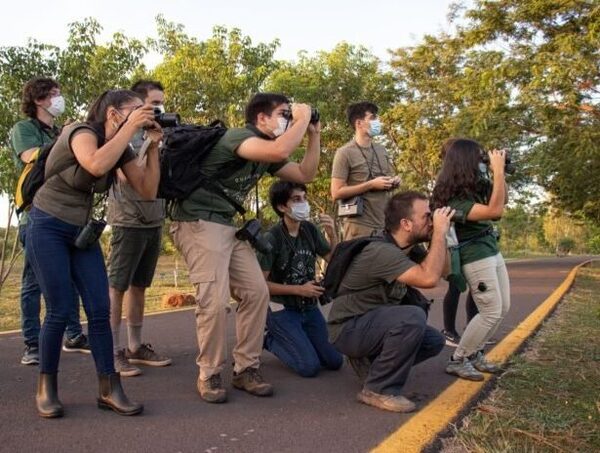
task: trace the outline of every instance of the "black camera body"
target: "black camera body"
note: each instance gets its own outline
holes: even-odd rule
[[[102,219],[98,220],[94,219],[90,219],[80,232],[75,240],[74,245],[77,249],[85,250],[90,248],[97,243],[100,237],[106,226],[106,222]]]
[[[453,222],[463,223],[466,221],[466,217],[465,216],[464,211],[456,209],[450,220]]]
[[[314,108],[311,107],[311,111],[310,124],[315,124],[319,122],[320,120],[320,113],[318,109]],[[293,117],[291,111],[289,113],[285,113],[283,117],[289,121],[292,121]]]
[[[318,303],[321,305],[326,305],[332,302],[332,298],[330,296],[327,292],[323,292],[317,299],[318,299]],[[324,288],[324,281],[322,280],[317,282],[318,285]]]
[[[154,110],[154,119],[162,128],[175,127],[180,126],[180,115],[176,113],[163,113],[160,108],[156,107]]]
[[[507,151],[505,158],[505,173],[511,175],[515,174],[516,168],[514,164],[513,164],[509,153]],[[481,160],[484,164],[489,165],[490,163],[489,155],[487,153],[483,152],[481,154]]]
[[[261,232],[261,223],[256,219],[251,219],[244,224],[235,234],[236,238],[243,241],[247,241],[259,252],[265,254],[271,252],[272,246],[270,242],[264,238]]]

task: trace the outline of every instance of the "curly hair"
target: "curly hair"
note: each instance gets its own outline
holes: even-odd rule
[[[447,205],[450,200],[454,198],[472,198],[478,194],[480,178],[479,171],[479,165],[483,151],[481,145],[476,141],[464,138],[451,138],[442,145],[442,154],[444,157],[442,167],[438,175],[432,195],[432,204],[433,208],[438,208]]]
[[[48,78],[36,78],[29,81],[24,85],[22,94],[21,109],[24,114],[29,117],[35,119],[37,116],[37,106],[35,102],[45,98],[49,95],[52,89],[60,87],[58,83],[52,79]]]

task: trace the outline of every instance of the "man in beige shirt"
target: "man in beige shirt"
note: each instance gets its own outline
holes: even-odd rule
[[[392,196],[391,190],[397,187],[400,182],[400,178],[394,175],[394,169],[388,158],[386,150],[381,144],[374,142],[373,138],[381,134],[382,130],[382,125],[378,117],[378,107],[370,102],[359,102],[349,106],[347,110],[348,120],[355,132],[353,139],[337,150],[333,162],[331,185],[331,193],[334,200],[343,203],[354,202],[356,197],[362,198],[362,212],[357,215],[343,217],[343,239],[348,240],[363,236],[368,236],[384,228],[384,210],[387,202]]]

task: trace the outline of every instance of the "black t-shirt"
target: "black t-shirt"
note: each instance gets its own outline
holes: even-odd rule
[[[315,263],[317,256],[326,256],[330,251],[330,247],[323,235],[316,226],[309,222],[301,222],[299,232],[296,237],[290,236],[285,226],[281,222],[274,226],[266,233],[265,238],[272,244],[272,251],[268,254],[259,254],[259,261],[263,271],[270,271],[269,280],[275,283],[294,285],[300,285],[315,279]],[[296,296],[272,296],[271,300],[284,304],[293,304],[298,301]]]

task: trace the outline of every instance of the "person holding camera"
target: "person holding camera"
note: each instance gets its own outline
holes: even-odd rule
[[[111,325],[115,358],[115,367],[121,376],[137,376],[143,371],[134,364],[162,367],[171,364],[171,358],[156,353],[150,344],[142,342],[142,331],[146,288],[151,285],[160,253],[162,228],[165,215],[165,202],[161,199],[146,200],[134,190],[121,170],[117,170],[115,180],[109,192],[107,215],[107,219],[112,228],[110,253],[108,269],[109,289],[111,304]],[[164,90],[161,84],[155,81],[141,80],[133,85],[132,90],[140,95],[146,104],[164,113]],[[131,141],[135,153],[139,154],[149,133],[141,128]],[[120,341],[121,322],[124,296],[127,298],[125,318],[126,318],[128,342],[125,348]]]
[[[320,230],[310,220],[310,207],[306,195],[306,188],[304,184],[279,181],[271,186],[269,195],[271,205],[281,220],[265,234],[272,247],[270,253],[260,254],[259,259],[271,296],[271,307],[267,316],[267,331],[264,342],[264,347],[302,377],[315,377],[322,367],[332,370],[337,370],[343,365],[343,356],[328,342],[326,323],[317,304],[325,299],[324,288],[315,280],[315,263],[318,256],[328,261],[333,248],[337,243],[337,234],[332,218],[325,214],[319,215],[319,221],[329,240],[327,243]]]
[[[449,205],[465,214],[455,224],[462,273],[466,281],[479,312],[468,324],[455,351],[447,364],[446,372],[469,380],[480,381],[484,379],[483,373],[494,373],[500,370],[498,365],[487,361],[484,352],[486,341],[492,337],[509,309],[510,303],[510,286],[506,266],[499,249],[492,222],[501,218],[507,198],[507,189],[505,181],[506,153],[502,150],[493,150],[486,154],[479,143],[468,139],[451,139],[433,193],[433,206]],[[493,175],[492,183],[488,177],[487,160]]]
[[[10,143],[13,150],[17,167],[21,171],[25,164],[35,161],[41,147],[48,145],[59,135],[60,131],[56,124],[56,118],[65,112],[65,101],[61,93],[59,84],[51,78],[36,78],[27,82],[23,88],[22,111],[28,118],[15,124],[10,132]],[[21,325],[26,348],[20,362],[24,365],[38,365],[39,361],[40,311],[41,290],[29,258],[25,252],[21,285]],[[90,353],[90,348],[80,322],[79,311],[79,296],[75,293],[75,301],[68,316],[63,347],[64,352],[77,352]],[[19,239],[24,250],[26,247],[26,228],[28,221],[28,214],[25,210],[19,217]]]
[[[384,211],[386,204],[391,197],[391,190],[399,186],[400,178],[394,175],[393,166],[390,162],[384,147],[372,139],[382,134],[382,124],[378,117],[378,107],[369,101],[351,104],[347,109],[348,122],[354,131],[354,138],[336,151],[333,162],[331,184],[331,193],[333,200],[338,202],[338,217],[343,218],[343,239],[348,240],[359,237],[370,236],[383,230],[384,226]]]
[[[438,209],[432,214],[427,197],[417,192],[404,192],[393,195],[385,210],[385,230],[381,239],[373,238],[350,262],[341,282],[328,317],[329,338],[337,349],[354,361],[353,367],[363,382],[363,387],[356,397],[362,403],[393,412],[411,412],[417,406],[401,394],[412,366],[438,354],[444,347],[444,337],[435,329],[427,325],[427,300],[413,287],[428,288],[435,287],[447,265],[446,254],[446,236],[454,211],[448,207]],[[427,253],[420,243],[430,241]]]
[[[237,300],[236,323],[237,342],[233,349],[234,369],[232,386],[258,396],[270,396],[273,392],[272,385],[264,381],[259,369],[269,297],[269,292],[255,253],[246,238],[255,231],[242,230],[236,234],[233,219],[237,211],[233,202],[243,204],[245,197],[267,172],[289,181],[304,183],[311,181],[316,176],[320,151],[320,124],[309,105],[291,103],[284,95],[273,93],[259,93],[253,96],[246,107],[246,127],[229,129],[210,152],[203,162],[202,175],[210,180],[212,184],[201,186],[186,199],[174,205],[171,230],[175,243],[183,255],[189,270],[190,278],[196,289],[196,317],[199,351],[197,362],[199,367],[198,390],[203,400],[213,403],[226,402],[227,394],[220,377],[226,361],[227,337],[226,333],[230,294]],[[306,133],[308,137],[305,155],[300,163],[290,162],[289,157],[301,143]]]
[[[127,416],[142,413],[143,406],[128,399],[122,388],[119,373],[115,373],[112,339],[109,318],[108,280],[99,240],[105,222],[93,219],[94,194],[106,193],[113,180],[116,169],[121,169],[136,192],[149,201],[156,197],[159,179],[158,145],[162,137],[160,126],[154,121],[154,112],[150,106],[145,106],[139,94],[126,90],[110,90],[103,93],[92,106],[85,123],[75,123],[65,127],[49,154],[45,168],[46,180],[34,196],[27,233],[27,250],[44,295],[47,313],[40,337],[40,372],[36,401],[39,415],[46,418],[61,417],[65,411],[58,397],[57,380],[61,341],[67,317],[74,300],[71,280],[75,283],[83,302],[89,324],[89,339],[99,381],[98,406]],[[137,132],[143,127],[151,141],[145,165],[139,166],[129,143]]]

